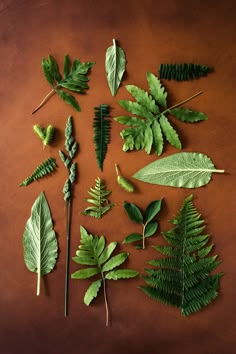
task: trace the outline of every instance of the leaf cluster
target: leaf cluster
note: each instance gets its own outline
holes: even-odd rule
[[[90,188],[88,192],[88,194],[93,198],[86,198],[85,200],[91,204],[93,205],[91,206],[86,208],[82,213],[82,214],[92,216],[96,218],[102,218],[104,214],[108,212],[115,204],[110,203],[108,199],[107,198],[109,194],[110,196],[111,191],[106,189],[106,185],[98,176],[95,180],[95,186]]]
[[[26,186],[37,180],[42,178],[45,176],[52,174],[55,170],[57,166],[55,158],[50,157],[44,161],[39,165],[37,167],[30,176],[25,179],[19,186]]]
[[[108,145],[110,142],[110,136],[111,122],[109,118],[110,107],[106,104],[102,104],[98,107],[94,107],[95,113],[95,115],[93,123],[94,135],[93,140],[95,145],[96,159],[99,167],[102,172],[103,170],[103,163],[106,156]]]
[[[38,137],[42,140],[44,147],[51,144],[54,137],[55,131],[55,130],[54,126],[50,125],[47,126],[47,128],[44,128],[39,125],[34,125],[33,128],[34,131]]]
[[[158,70],[160,79],[174,80],[179,81],[186,81],[200,78],[201,77],[205,76],[209,73],[213,71],[213,69],[209,66],[190,63],[185,63],[181,64],[175,63],[177,64],[160,64],[159,68]]]
[[[123,243],[129,243],[143,240],[141,245],[136,246],[137,249],[145,249],[145,239],[154,235],[158,228],[158,222],[154,219],[159,212],[161,208],[162,200],[155,200],[150,203],[147,207],[144,216],[141,211],[135,204],[131,203],[125,201],[123,205],[124,205],[125,210],[131,220],[143,226],[143,230],[142,234],[140,233],[131,233],[124,239]]]
[[[154,260],[148,263],[158,268],[156,269],[146,269],[147,275],[143,276],[144,281],[149,285],[140,287],[143,292],[154,299],[166,304],[180,308],[182,315],[187,316],[202,309],[209,304],[218,294],[219,279],[224,274],[220,273],[212,275],[210,274],[217,266],[221,262],[217,260],[217,256],[208,256],[214,244],[208,245],[209,235],[204,233],[204,222],[192,202],[192,196],[188,196],[185,200],[176,218],[172,221],[174,228],[162,234],[169,245],[167,246],[155,246],[154,248],[167,257]]]
[[[134,97],[136,101],[122,100],[118,102],[121,107],[136,116],[119,116],[114,119],[121,124],[127,125],[129,127],[122,130],[120,134],[124,142],[123,147],[123,151],[134,150],[145,150],[147,154],[150,154],[153,148],[158,156],[162,154],[164,143],[164,138],[173,146],[178,149],[182,149],[182,144],[176,131],[171,124],[167,116],[169,114],[184,122],[191,123],[208,119],[203,113],[185,108],[176,108],[193,97],[167,109],[167,93],[164,87],[156,76],[151,73],[147,72],[147,79],[150,92],[147,92],[140,88],[134,85],[127,85],[126,88],[130,94]]]

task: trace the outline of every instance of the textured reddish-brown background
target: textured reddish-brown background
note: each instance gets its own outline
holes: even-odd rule
[[[61,354],[68,353],[95,354],[123,353],[136,354],[169,353],[235,354],[235,271],[236,267],[235,248],[235,117],[236,52],[235,41],[235,1],[142,1],[122,0],[116,1],[44,0],[1,0],[0,5],[0,41],[1,55],[0,76],[1,80],[0,91],[1,130],[0,149],[1,162],[0,261],[0,354],[7,354]],[[168,219],[172,218],[186,196],[193,192],[195,203],[208,224],[207,230],[212,236],[216,252],[223,261],[217,270],[226,272],[221,282],[220,295],[208,308],[188,318],[182,318],[177,309],[165,306],[146,297],[136,286],[143,284],[141,279],[108,283],[108,290],[112,315],[112,326],[106,329],[102,296],[88,309],[83,303],[83,296],[89,281],[70,281],[69,318],[63,318],[63,305],[65,254],[65,230],[62,188],[67,172],[58,157],[58,149],[63,148],[65,123],[70,113],[74,115],[76,136],[80,144],[80,152],[77,159],[81,176],[75,190],[72,233],[71,254],[75,253],[79,240],[79,225],[83,225],[92,232],[105,235],[109,241],[114,240],[121,241],[128,233],[136,231],[136,226],[125,215],[122,204],[125,199],[144,208],[152,199],[166,198],[159,218],[161,231],[169,228]],[[92,137],[93,107],[103,102],[112,105],[112,116],[121,115],[123,110],[116,104],[118,99],[129,98],[123,85],[132,83],[147,89],[145,71],[156,73],[160,62],[176,62],[195,62],[215,66],[215,73],[197,81],[185,83],[168,82],[166,86],[170,93],[170,105],[175,103],[203,89],[205,93],[189,103],[189,107],[205,112],[210,120],[192,126],[173,120],[183,140],[184,151],[197,151],[205,153],[212,158],[217,167],[226,170],[225,175],[214,175],[209,185],[193,191],[137,183],[138,192],[129,196],[116,185],[114,163],[119,162],[125,175],[130,176],[140,168],[157,158],[154,154],[148,156],[143,152],[123,153],[120,135],[121,125],[112,121],[112,137],[104,167],[104,173],[100,173],[96,164]],[[33,202],[43,189],[46,193],[51,209],[59,241],[60,253],[55,271],[45,278],[40,297],[36,297],[36,275],[26,269],[23,258],[22,236]],[[93,60],[97,63],[91,71],[90,89],[86,95],[78,98],[83,111],[79,114],[55,96],[33,117],[30,113],[50,89],[43,76],[40,65],[41,59],[51,53],[61,66],[65,53],[83,60]],[[112,38],[116,38],[127,54],[127,75],[116,97],[112,97],[107,86],[104,70],[104,56],[107,47],[111,45]],[[112,191],[111,200],[118,205],[101,220],[81,216],[80,212],[86,207],[86,192],[97,176],[103,177]],[[33,170],[35,166],[50,155],[57,158],[59,169],[54,176],[21,189],[16,186]],[[35,122],[42,125],[53,124],[60,130],[54,146],[42,150],[42,145],[32,132],[32,126]],[[158,255],[150,246],[163,241],[159,236],[149,240],[149,248],[143,252],[134,250],[131,246],[121,248],[131,253],[129,266],[141,271],[146,261]],[[177,151],[167,144],[163,157]],[[77,268],[76,264],[71,264],[71,272]]]

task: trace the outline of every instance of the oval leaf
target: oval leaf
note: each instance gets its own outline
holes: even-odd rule
[[[102,279],[99,279],[91,284],[87,290],[84,297],[84,303],[88,306],[89,306],[93,299],[96,298],[99,291],[102,283]]]
[[[203,154],[194,152],[190,153],[186,152],[182,152],[158,160],[153,162],[135,173],[133,177],[141,181],[149,183],[162,185],[175,187],[192,188],[196,188],[205,185],[210,181],[212,173],[216,172],[221,173],[225,172],[222,170],[217,170],[214,166],[210,158]]]
[[[106,70],[107,79],[110,90],[112,94],[112,96],[115,96],[120,85],[125,69],[126,61],[125,54],[123,50],[123,49],[116,45],[115,39],[113,39],[113,45],[108,48],[106,52],[105,66]]]
[[[84,268],[86,269],[82,269],[77,271],[73,273],[72,272],[71,278],[74,279],[86,279],[91,277],[101,272],[100,271],[98,268]]]
[[[155,221],[153,221],[146,225],[144,235],[145,237],[149,237],[155,234],[156,231],[158,227],[158,223]]]
[[[140,210],[135,204],[131,203],[125,201],[123,205],[128,215],[131,220],[140,224],[144,223],[143,222],[143,218],[142,214]]]
[[[110,272],[106,274],[105,278],[107,279],[118,280],[118,279],[131,278],[135,277],[140,274],[139,273],[139,272],[133,270],[127,269],[121,269],[119,270],[115,270]]]
[[[129,255],[129,253],[125,252],[123,253],[121,253],[113,257],[108,261],[104,265],[102,269],[103,272],[112,270],[113,269],[120,265],[126,260]]]
[[[133,233],[129,235],[123,240],[122,244],[123,243],[129,243],[141,240],[142,239],[142,235],[138,233]]]
[[[149,223],[157,214],[160,211],[161,207],[162,200],[155,200],[150,203],[146,209],[145,215],[146,223]]]

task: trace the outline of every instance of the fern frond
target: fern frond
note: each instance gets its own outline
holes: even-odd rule
[[[151,261],[148,263],[158,268],[156,269],[146,269],[147,275],[142,277],[148,286],[141,286],[141,290],[149,296],[161,302],[179,307],[183,316],[187,316],[194,312],[198,311],[212,302],[218,294],[219,278],[224,274],[220,273],[215,275],[210,274],[218,265],[221,262],[217,260],[217,256],[206,257],[214,245],[207,246],[210,236],[205,234],[201,234],[205,227],[200,215],[192,202],[192,196],[188,196],[185,200],[176,218],[172,221],[174,228],[162,234],[171,246],[154,246],[155,249],[167,257]]]
[[[35,181],[47,175],[49,175],[53,172],[54,172],[57,166],[55,158],[52,158],[50,157],[39,165],[30,176],[25,179],[19,186],[26,186]]]
[[[185,63],[181,64],[160,64],[158,71],[159,71],[159,75],[160,79],[174,80],[179,81],[185,81],[199,78],[205,76],[209,73],[213,71],[213,69],[209,66],[190,63]]]
[[[82,213],[83,214],[92,216],[96,218],[102,218],[103,215],[112,208],[115,204],[110,203],[106,197],[110,195],[111,191],[106,189],[106,184],[98,177],[99,178],[95,179],[95,185],[93,189],[92,186],[88,192],[88,194],[93,198],[86,198],[85,200],[91,204],[93,205],[85,209]]]
[[[93,139],[95,147],[96,157],[97,162],[99,167],[102,172],[103,170],[103,163],[106,156],[108,145],[110,142],[110,136],[111,122],[109,118],[110,107],[106,104],[102,104],[98,107],[94,107],[95,113],[95,115],[93,123],[94,135]]]

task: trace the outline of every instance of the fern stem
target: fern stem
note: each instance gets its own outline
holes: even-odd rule
[[[45,97],[42,101],[37,107],[31,114],[34,114],[35,113],[48,101],[56,92],[55,88],[53,88]]]
[[[70,198],[67,202],[67,217],[66,236],[66,263],[65,282],[65,301],[64,314],[66,318],[68,315],[68,301],[69,283],[69,261],[70,247],[70,243],[71,225],[71,200]]]
[[[107,298],[106,289],[106,285],[105,278],[103,272],[101,272],[103,285],[104,300],[105,304],[106,314],[106,327],[108,327],[109,323],[109,308]]]
[[[164,114],[172,109],[177,107],[193,99],[199,95],[203,93],[203,91],[201,91],[197,93],[183,101],[174,105],[162,112],[162,114]]]

